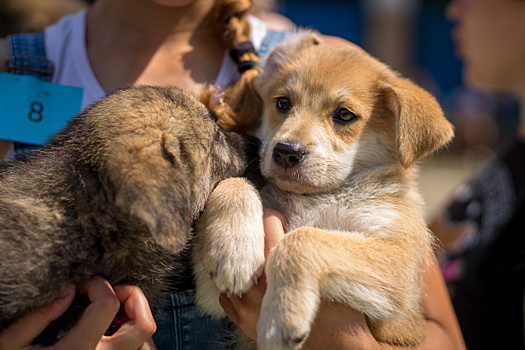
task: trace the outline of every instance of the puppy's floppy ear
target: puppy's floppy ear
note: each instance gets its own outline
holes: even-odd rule
[[[127,142],[128,147],[116,147],[108,155],[107,170],[110,190],[116,205],[125,215],[129,215],[137,219],[146,226],[153,238],[158,244],[172,253],[176,253],[182,250],[190,236],[192,222],[191,189],[190,177],[186,175],[184,164],[181,163],[180,152],[180,147],[177,142],[139,140],[135,137]]]
[[[446,144],[452,139],[454,132],[452,126],[445,117],[440,105],[432,95],[407,79],[396,78],[394,82],[390,84],[385,84],[380,87],[381,93],[385,99],[386,107],[395,119],[396,143],[398,157],[400,162],[405,168],[411,165],[415,161],[433,152]]]

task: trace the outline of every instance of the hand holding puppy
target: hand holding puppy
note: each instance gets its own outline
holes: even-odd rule
[[[129,285],[122,285],[112,288],[108,282],[99,276],[94,276],[77,293],[87,295],[91,302],[77,325],[65,336],[50,348],[56,349],[99,350],[122,350],[126,349],[149,350],[156,349],[151,338],[156,329],[155,323],[145,296],[138,287]],[[75,295],[75,289],[72,284],[64,292],[62,297],[24,316],[0,333],[0,349],[14,350],[19,349],[36,349],[41,347],[31,345],[34,339],[54,320],[67,310]],[[121,304],[123,303],[127,318],[116,333],[109,337],[104,335],[118,313]]]
[[[372,349],[379,346],[373,337],[362,314],[348,307],[339,304],[322,301],[316,323],[319,327],[313,327],[309,338],[303,348],[319,349],[320,342],[325,345],[329,341],[342,342],[351,349]],[[259,317],[262,299],[266,290],[266,278],[264,273],[259,279],[257,284],[241,297],[233,294],[229,296],[223,293],[220,297],[220,303],[228,316],[246,336],[253,340],[257,339],[257,324]],[[270,251],[285,234],[283,226],[285,219],[280,212],[270,209],[265,209],[263,221],[265,232],[265,257],[267,257]],[[329,337],[326,331],[329,327],[333,330]],[[340,332],[336,332],[341,328],[348,328]]]
[[[310,335],[302,349],[321,349],[325,348],[336,349],[362,349],[391,348],[385,344],[379,344],[372,335],[363,314],[358,312],[347,306],[322,300]],[[419,347],[422,349],[466,349],[450,302],[447,298],[444,284],[437,263],[434,259],[432,265],[425,275],[427,281],[423,301],[423,309],[427,325],[427,341]],[[235,295],[220,294],[220,303],[228,316],[246,336],[253,340],[257,338],[256,330],[263,296],[266,290],[266,278],[264,274],[259,278],[259,283],[253,287],[246,293],[241,298]],[[285,218],[281,213],[274,210],[265,209],[264,213],[265,243],[265,257],[284,235],[283,224]]]

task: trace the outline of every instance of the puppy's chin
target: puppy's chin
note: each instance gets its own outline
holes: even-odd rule
[[[300,194],[311,194],[328,192],[338,186],[335,184],[328,184],[313,182],[306,176],[302,172],[299,167],[297,170],[296,168],[288,169],[277,168],[270,172],[263,174],[267,181],[282,191]]]
[[[267,180],[282,191],[295,193],[300,194],[310,194],[319,192],[318,188],[306,185],[296,180],[292,180],[288,178],[280,177],[273,177]]]

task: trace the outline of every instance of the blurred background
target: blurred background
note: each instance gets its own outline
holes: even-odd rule
[[[445,8],[449,0],[254,0],[257,6],[265,8],[270,6],[300,27],[316,29],[324,34],[338,36],[356,43],[381,60],[433,93],[441,104],[447,117],[456,126],[456,137],[448,149],[426,159],[421,164],[421,189],[427,202],[429,216],[433,216],[446,202],[455,187],[469,176],[474,167],[504,141],[517,124],[519,107],[511,96],[490,94],[486,92],[470,90],[461,84],[461,62],[454,56],[454,47],[450,34],[452,23],[445,18]],[[37,31],[68,13],[76,12],[91,2],[87,0],[0,0],[0,37],[16,32]]]

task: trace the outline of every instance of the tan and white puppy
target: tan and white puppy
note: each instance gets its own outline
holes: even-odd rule
[[[346,304],[365,314],[372,332],[378,341],[399,345],[416,345],[424,339],[424,320],[420,306],[422,282],[433,240],[425,224],[422,200],[416,188],[414,162],[446,144],[453,136],[453,130],[435,99],[428,93],[361,50],[323,43],[315,33],[305,31],[293,35],[271,55],[256,83],[262,103],[262,121],[257,132],[263,143],[261,151],[261,172],[268,183],[259,190],[263,205],[283,212],[287,219],[287,234],[271,252],[266,263],[267,287],[257,328],[259,349],[298,349],[307,338],[322,298]],[[218,292],[244,293],[261,272],[264,262],[262,253],[264,241],[261,219],[262,208],[255,189],[244,179],[223,180],[210,196],[200,227],[195,253],[198,299],[204,310],[218,317],[224,315],[218,303]]]

